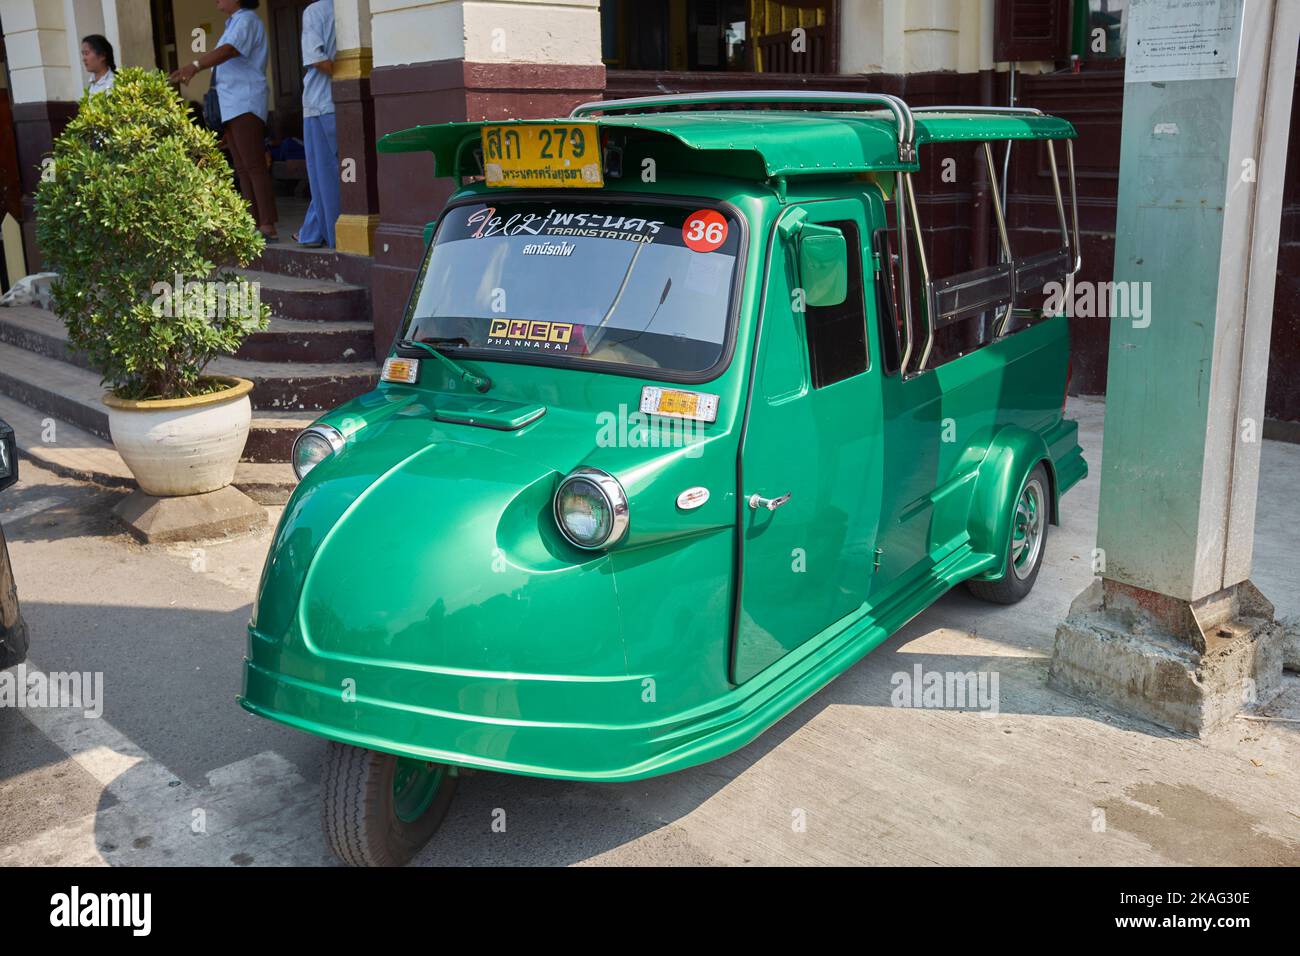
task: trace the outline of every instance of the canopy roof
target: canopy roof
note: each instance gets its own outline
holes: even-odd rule
[[[437,176],[453,176],[457,153],[469,141],[476,143],[483,126],[591,123],[610,130],[641,131],[666,136],[693,150],[742,152],[758,162],[739,162],[731,174],[763,170],[766,177],[896,170],[915,171],[919,164],[900,161],[894,116],[885,111],[824,111],[728,109],[602,115],[573,118],[446,123],[420,126],[388,134],[379,140],[378,151],[388,153],[427,151],[434,153]],[[1049,139],[1072,138],[1077,134],[1071,123],[1054,116],[952,112],[934,113],[914,112],[914,145],[961,141]]]

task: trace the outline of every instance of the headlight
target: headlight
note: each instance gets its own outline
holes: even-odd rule
[[[344,445],[344,439],[341,433],[329,425],[314,425],[304,430],[296,439],[291,454],[292,467],[297,478],[301,480],[319,463],[342,449]]]
[[[626,533],[629,522],[628,502],[622,487],[614,477],[596,468],[578,468],[563,479],[557,491],[554,500],[554,512],[558,527],[566,539],[579,548],[591,550],[616,544]]]

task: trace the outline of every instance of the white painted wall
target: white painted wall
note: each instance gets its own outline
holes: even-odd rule
[[[89,82],[89,76],[82,68],[80,58],[81,38],[92,33],[103,34],[113,45],[119,66],[154,66],[149,0],[0,0],[0,20],[3,24],[11,74],[14,102],[65,101],[78,99]]]
[[[350,50],[372,46],[371,12],[369,0],[334,0],[336,43],[339,50]]]
[[[65,4],[60,0],[0,0],[0,18],[5,30],[5,42],[12,85],[12,94],[15,104],[49,100],[74,100],[79,96],[81,87],[69,64]]]
[[[885,49],[890,40],[885,31],[885,10],[888,0],[846,0],[841,4],[840,51],[840,71],[849,74],[882,72],[885,68]]]
[[[594,65],[600,64],[599,0],[370,0],[374,67],[456,59],[480,62]]]
[[[840,72],[847,74],[902,73],[941,71],[974,72],[995,68],[993,56],[994,0],[842,0]],[[1020,63],[1021,71],[1034,72],[1052,68],[1052,64]]]

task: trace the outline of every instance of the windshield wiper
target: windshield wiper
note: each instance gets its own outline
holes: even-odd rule
[[[423,342],[407,339],[398,342],[398,348],[417,348],[425,351],[442,363],[475,390],[481,393],[487,392],[492,384],[489,378],[475,374],[443,354],[432,346]]]

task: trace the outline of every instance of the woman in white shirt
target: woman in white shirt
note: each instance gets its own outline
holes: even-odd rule
[[[92,77],[88,90],[91,94],[105,92],[112,88],[114,82],[115,64],[113,47],[106,37],[98,34],[92,34],[83,38],[81,45],[81,58],[83,66]]]

